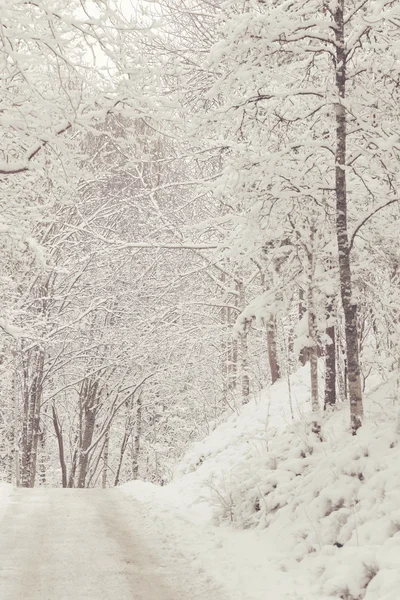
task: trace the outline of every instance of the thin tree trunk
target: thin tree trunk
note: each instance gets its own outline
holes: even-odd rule
[[[243,330],[240,335],[240,347],[241,369],[242,391],[242,403],[247,404],[249,400],[250,388],[250,383],[248,371],[248,327],[251,321],[245,320],[243,324]],[[245,306],[245,291],[243,281],[240,279],[237,284],[239,303],[239,307],[243,310]]]
[[[241,344],[241,357],[242,379],[242,400],[243,404],[247,404],[249,400],[250,390],[250,383],[248,371],[248,340],[247,321],[244,325],[245,329],[241,334],[240,338]]]
[[[27,356],[22,357],[23,364],[24,392],[24,403],[22,433],[22,487],[34,487],[36,474],[37,454],[40,432],[40,417],[42,394],[42,386],[44,366],[44,351],[41,349],[35,349]],[[34,374],[31,385],[29,385],[30,370],[30,366]]]
[[[7,473],[7,482],[12,483],[15,478],[17,445],[18,444],[17,435],[19,420],[18,402],[17,398],[18,398],[16,386],[16,373],[14,369],[12,380],[12,391],[13,419],[12,424],[10,429],[10,433],[9,442],[10,452],[8,456]]]
[[[237,382],[238,360],[238,342],[236,337],[234,337],[229,340],[229,364],[230,368],[229,379],[229,389],[234,390],[237,386]]]
[[[40,451],[39,474],[40,483],[43,487],[46,483],[46,442],[45,429],[43,428],[41,432],[39,437]]]
[[[299,295],[298,314],[298,318],[299,322],[301,321],[306,312],[305,296],[303,288],[299,288]],[[305,365],[309,359],[309,347],[302,347],[299,356],[299,360],[302,366],[306,366]]]
[[[307,297],[308,331],[308,335],[310,342],[309,352],[311,387],[311,399],[313,418],[313,424],[312,428],[313,432],[319,435],[321,427],[320,420],[320,409],[318,383],[318,341],[316,315],[314,300],[314,273],[315,267],[314,263],[313,242],[314,233],[312,230],[311,235],[311,250],[308,251],[308,282]]]
[[[77,469],[78,461],[78,449],[75,449],[73,453],[71,468],[70,473],[68,480],[68,488],[73,488],[75,485],[75,478]]]
[[[117,468],[114,482],[114,486],[118,486],[120,479],[120,474],[122,466],[124,456],[128,443],[130,435],[130,432],[125,431],[120,450],[120,454]]]
[[[124,457],[128,444],[130,438],[132,434],[133,426],[133,403],[134,397],[133,395],[126,401],[125,427],[124,437],[121,444],[120,453],[118,464],[115,476],[114,485],[115,486],[119,485],[121,471]]]
[[[59,460],[61,469],[62,479],[62,487],[65,488],[67,487],[67,469],[65,459],[64,445],[62,429],[56,410],[54,403],[53,402],[52,409],[53,425],[57,439],[59,451]]]
[[[22,381],[23,408],[22,413],[21,452],[20,466],[21,468],[21,486],[25,488],[26,459],[27,460],[28,430],[29,397],[28,370],[27,358],[24,354],[21,348],[21,359]]]
[[[79,488],[84,488],[89,464],[89,454],[88,450],[92,442],[96,419],[96,411],[98,403],[97,392],[98,386],[98,382],[91,383],[89,380],[84,387],[84,395],[83,408],[84,412],[83,425],[79,455],[79,468],[77,486]]]
[[[328,301],[327,310],[327,314],[328,326],[326,330],[326,334],[331,341],[326,344],[325,359],[325,383],[324,406],[324,410],[336,404],[336,335],[334,321],[333,322],[334,314],[334,308],[333,299],[331,296]]]
[[[102,480],[102,487],[103,489],[107,488],[108,463],[109,453],[110,428],[109,430],[109,427],[105,435],[105,438],[103,454],[103,459]]]
[[[228,307],[227,314],[227,318],[230,338],[228,342],[228,369],[229,373],[228,386],[229,390],[233,390],[237,388],[238,382],[238,341],[236,336],[232,336],[232,328],[235,322],[236,316],[233,309]],[[231,301],[235,306],[239,307],[239,295],[235,294]],[[238,284],[236,284],[236,288],[238,291]]]
[[[90,488],[93,481],[93,487],[95,487],[97,482],[99,478],[103,473],[102,467],[98,473],[98,468],[102,459],[106,443],[106,437],[105,435],[103,440],[102,445],[99,452],[98,451],[97,457],[93,460],[91,460],[91,465],[89,470],[88,468],[87,476],[85,482],[85,487]]]
[[[267,325],[267,342],[269,365],[270,367],[271,381],[273,385],[281,376],[281,372],[277,354],[277,341],[276,320],[275,315],[269,318]]]
[[[346,62],[344,8],[345,0],[337,0],[334,17],[335,23],[336,51],[336,85],[338,96],[336,106],[336,158],[335,177],[336,199],[336,228],[339,258],[340,287],[343,310],[344,314],[350,409],[351,430],[354,435],[362,424],[363,412],[362,392],[359,357],[359,350],[357,326],[357,307],[352,297],[352,281],[347,218],[346,157],[347,127],[346,110],[343,102],[346,97]]]
[[[228,307],[223,307],[221,311],[221,327],[222,335],[220,357],[220,368],[222,383],[221,390],[222,388],[222,402],[224,405],[227,401],[229,369],[229,357],[228,334]],[[223,285],[225,282],[225,274],[221,273],[219,277]],[[120,460],[120,465],[122,460],[122,452],[123,444],[121,447]],[[119,479],[119,468],[118,471],[118,475],[115,480]],[[124,438],[125,440],[126,431]]]
[[[142,429],[142,398],[140,392],[136,401],[136,425],[135,430],[133,450],[132,463],[132,475],[134,480],[138,479],[139,475],[139,458],[141,441]]]
[[[343,402],[346,398],[346,386],[345,382],[343,365],[341,344],[340,341],[340,333],[339,329],[336,333],[336,370],[337,378],[339,393],[339,399]]]

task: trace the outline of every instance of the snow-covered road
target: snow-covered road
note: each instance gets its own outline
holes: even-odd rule
[[[192,576],[188,587],[186,567],[183,561],[176,561],[170,556],[164,556],[161,550],[164,541],[146,535],[146,521],[141,504],[127,498],[117,490],[63,490],[36,489],[16,491],[0,524],[0,600],[79,600],[83,599],[98,600],[208,600],[225,598],[213,585],[199,574],[198,581]]]

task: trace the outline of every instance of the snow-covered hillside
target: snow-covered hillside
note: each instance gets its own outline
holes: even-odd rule
[[[398,600],[400,585],[400,437],[397,427],[397,410],[393,397],[393,388],[390,384],[370,383],[366,401],[366,423],[354,438],[348,431],[349,419],[348,406],[342,405],[323,418],[323,442],[310,432],[307,401],[309,397],[307,368],[293,376],[291,382],[292,407],[295,418],[292,423],[287,383],[280,382],[253,400],[238,414],[232,415],[203,441],[196,443],[179,466],[173,483],[162,489],[142,484],[127,484],[126,493],[141,496],[151,508],[162,505],[164,515],[168,513],[175,525],[179,516],[183,524],[180,532],[193,540],[205,562],[204,568],[212,570],[229,584],[234,597],[259,600],[270,597],[315,600],[338,598],[345,600]]]

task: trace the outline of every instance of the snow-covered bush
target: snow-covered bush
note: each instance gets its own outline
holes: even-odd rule
[[[292,392],[296,399],[298,420],[285,427],[285,411],[288,405],[286,384],[280,382],[248,405],[241,415],[233,415],[207,438],[194,446],[178,469],[174,485],[189,503],[208,502],[212,508],[212,520],[216,525],[228,524],[238,529],[255,529],[263,533],[283,569],[290,569],[299,564],[312,571],[316,588],[323,598],[339,598],[343,600],[394,600],[394,580],[397,588],[400,582],[400,438],[397,426],[397,407],[393,401],[390,386],[381,384],[369,393],[367,400],[367,422],[355,437],[346,428],[348,406],[341,405],[324,416],[322,427],[322,441],[311,431],[310,416],[303,413],[307,392],[305,372],[299,371],[292,382]]]

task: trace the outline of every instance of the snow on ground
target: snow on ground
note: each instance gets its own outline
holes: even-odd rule
[[[190,512],[181,502],[175,491],[141,482],[133,482],[121,486],[120,490],[145,507],[147,523],[146,530],[152,539],[164,540],[158,549],[168,561],[181,565],[183,557],[190,569],[189,581],[197,580],[201,577],[206,577],[210,588],[220,589],[219,598],[229,598],[229,600],[266,600],[270,598],[285,600],[328,600],[328,597],[309,594],[310,585],[308,574],[298,569],[296,573],[289,576],[284,570],[277,568],[277,563],[265,556],[266,546],[265,541],[259,532],[241,531],[234,531],[227,528],[217,528],[209,523],[199,521],[199,516]]]
[[[397,407],[393,400],[393,385],[370,380],[366,402],[366,423],[355,438],[349,434],[349,407],[343,404],[323,418],[323,442],[310,432],[308,369],[304,368],[291,378],[292,407],[295,419],[292,423],[287,382],[280,382],[260,395],[218,427],[204,440],[194,445],[177,469],[175,480],[163,489],[137,482],[121,486],[123,492],[141,500],[148,508],[148,515],[153,528],[169,529],[171,552],[177,547],[191,555],[198,565],[225,589],[232,599],[261,600],[272,598],[299,600],[398,600],[400,585],[400,438],[397,422]]]
[[[7,507],[11,500],[11,496],[13,489],[13,487],[9,484],[0,481],[0,521],[3,516]]]
[[[22,488],[15,491],[0,528],[0,600],[115,600],[230,600],[223,590],[192,562],[179,545],[171,553],[167,530],[164,526],[164,533],[149,526],[146,505],[126,497],[117,489],[51,489],[40,487],[33,489]]]

